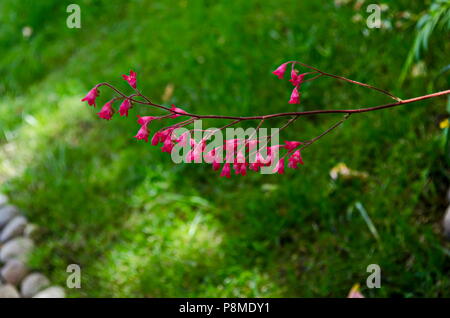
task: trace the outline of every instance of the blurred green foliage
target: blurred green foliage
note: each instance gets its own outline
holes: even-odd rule
[[[431,5],[428,11],[421,17],[417,23],[417,34],[415,38],[414,43],[408,55],[400,77],[400,82],[403,83],[414,60],[419,60],[421,55],[422,50],[427,50],[429,41],[430,38],[435,31],[441,31],[445,32],[450,30],[450,1],[446,0],[434,0]]]
[[[138,127],[134,115],[149,113],[135,106],[128,120],[116,117],[110,122],[102,121],[80,99],[97,82],[108,81],[127,91],[128,87],[119,76],[134,68],[141,91],[159,102],[167,84],[174,84],[174,94],[166,104],[175,103],[192,112],[249,115],[295,110],[369,106],[388,102],[384,96],[344,83],[323,79],[303,85],[303,103],[297,107],[288,104],[289,83],[279,81],[270,72],[283,61],[296,59],[330,72],[388,89],[405,99],[448,87],[448,76],[435,77],[448,62],[448,34],[440,33],[430,38],[429,49],[424,57],[425,69],[409,74],[403,86],[397,88],[398,77],[414,38],[414,27],[430,1],[386,1],[383,28],[367,30],[365,4],[359,7],[355,1],[255,1],[197,0],[157,1],[78,1],[82,11],[82,29],[69,29],[65,26],[67,1],[0,1],[0,180],[2,187],[25,212],[30,220],[41,226],[39,244],[29,264],[47,273],[55,283],[65,285],[67,264],[81,264],[83,288],[69,291],[70,296],[174,297],[195,296],[312,297],[344,297],[354,283],[365,284],[367,265],[377,263],[382,269],[382,289],[361,291],[368,296],[450,297],[449,245],[441,239],[439,224],[445,208],[445,193],[449,177],[442,146],[443,136],[436,122],[445,111],[445,99],[437,99],[396,109],[352,116],[342,127],[304,152],[305,167],[282,176],[252,174],[244,178],[221,179],[209,166],[175,165],[158,149],[132,139]],[[317,135],[338,119],[337,115],[303,118],[283,133],[285,139],[306,139]],[[330,180],[329,171],[340,162],[369,175],[367,179]],[[101,99],[105,102],[112,93],[102,88]],[[23,36],[25,26],[31,28],[31,36]]]

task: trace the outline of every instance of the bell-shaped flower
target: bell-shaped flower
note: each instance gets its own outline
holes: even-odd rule
[[[88,94],[80,101],[87,101],[88,105],[96,107],[96,98],[98,97],[99,93],[97,86],[93,88],[88,92]]]
[[[284,170],[285,166],[284,158],[281,158],[277,163],[274,169],[273,170],[274,173],[283,174],[284,174]]]
[[[278,76],[279,79],[282,79],[284,76],[285,71],[286,73],[286,69],[288,64],[287,62],[282,64],[276,69],[276,70],[272,72],[274,75]]]
[[[136,139],[141,140],[146,140],[144,141],[148,142],[149,132],[147,126],[148,125],[142,125],[137,134],[135,137]],[[153,145],[153,141],[152,139],[152,143]]]
[[[107,102],[97,114],[100,118],[104,119],[109,120],[111,119],[114,113],[114,109],[112,108],[112,104],[114,101],[115,100],[110,100],[112,101]]]
[[[289,104],[299,104],[300,102],[300,97],[297,87],[295,87],[292,92],[290,97]]]
[[[132,108],[132,104],[130,100],[127,97],[121,104],[119,108],[119,114],[122,116],[128,116],[128,110]]]
[[[220,176],[223,177],[229,178],[231,177],[231,173],[229,172],[231,172],[230,163],[225,163],[221,172]]]
[[[137,74],[132,70],[130,70],[130,75],[122,75],[123,79],[127,81],[132,88],[136,88],[137,77],[136,79]]]
[[[177,112],[175,113],[174,113],[170,116],[168,117],[172,118],[176,118],[183,115],[180,114],[186,114],[186,110],[185,112],[183,109],[176,107],[173,103],[170,110],[173,112]]]

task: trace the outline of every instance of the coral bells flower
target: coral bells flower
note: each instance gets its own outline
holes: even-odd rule
[[[180,135],[175,141],[179,146],[183,146],[187,145],[188,141],[192,140],[191,139],[189,130]]]
[[[211,163],[215,162],[217,158],[216,153],[218,147],[217,147],[206,153],[205,154],[204,156],[205,162],[210,163]]]
[[[247,164],[240,164],[238,168],[239,169],[235,169],[235,173],[238,174],[242,174],[240,175],[245,176],[247,173]]]
[[[187,112],[180,108],[177,108],[173,103],[171,106],[171,111],[173,111],[179,113],[185,114]],[[170,117],[171,118],[176,118],[182,115],[173,113]]]
[[[178,146],[185,146],[187,143],[188,137],[190,137],[190,135],[188,131],[186,132],[185,132],[178,137],[175,141],[180,145]]]
[[[161,132],[156,132],[158,133],[155,133],[151,140],[151,144],[154,146],[158,145],[158,143],[163,142],[164,138],[163,140]],[[143,125],[142,127],[146,126],[147,125]]]
[[[239,151],[236,156],[233,167],[235,171],[236,174],[241,174],[244,176],[246,175],[247,167],[246,169],[247,164],[245,161],[245,157],[241,151]]]
[[[300,150],[296,150],[289,159],[288,166],[289,168],[296,169],[298,168],[298,164],[302,164],[303,166],[303,161],[301,155]]]
[[[146,125],[142,125],[137,134],[135,137],[136,139],[141,140],[143,139],[144,140],[147,142],[148,142],[149,133],[147,125],[145,124]],[[152,143],[153,145],[153,141],[152,139]]]
[[[230,171],[231,173],[230,163],[225,163],[221,172],[220,176],[223,177],[230,178],[231,176]]]
[[[194,144],[193,145],[191,141],[191,151],[190,149],[186,156],[186,161],[189,163],[193,162],[197,163],[201,163],[202,161],[202,155],[204,150],[200,143],[196,144],[194,140]],[[207,154],[204,155],[207,157]]]
[[[160,142],[163,142],[167,139],[172,139],[172,134],[175,128],[171,127],[172,128],[168,128],[160,132]]]
[[[285,166],[284,158],[281,158],[276,165],[273,171],[274,173],[283,174],[284,174],[284,170]]]
[[[112,107],[112,104],[114,100],[110,100],[112,101],[107,102],[97,114],[100,118],[104,119],[109,120],[111,119],[114,113],[114,111]]]
[[[136,73],[132,70],[130,70],[130,75],[122,75],[123,79],[127,81],[132,88],[136,88],[136,84],[137,80],[136,77]]]
[[[257,172],[260,168],[261,165],[260,164],[255,162],[256,163],[250,163],[249,168],[251,170]]]
[[[158,117],[154,116],[139,116],[138,114],[137,118],[138,116],[138,120],[137,122],[141,125],[145,125],[156,119],[158,119]]]
[[[265,161],[264,161],[266,165],[270,165],[273,161],[273,160],[277,158],[279,151],[279,147],[280,149],[281,145],[276,145],[265,148],[267,149],[267,156]]]
[[[291,96],[290,97],[289,104],[299,104],[300,102],[300,98],[299,93],[297,87],[295,87],[292,92]]]
[[[163,153],[164,152],[171,153],[172,150],[174,146],[171,140],[171,138],[166,138],[161,149]]]
[[[88,103],[88,105],[93,106],[95,107],[96,105],[95,101],[98,96],[99,96],[99,92],[97,88],[98,87],[95,87],[89,91],[88,94],[80,101],[87,101]]]
[[[288,150],[288,152],[290,152],[294,150],[299,146],[303,143],[302,142],[294,141],[285,141],[285,143],[284,148]]]
[[[282,79],[284,77],[284,73],[285,73],[288,62],[281,64],[276,70],[272,72],[274,75],[278,76],[279,79]]]
[[[257,152],[255,156],[254,162],[250,163],[250,167],[249,165],[250,170],[257,171],[261,168],[260,167],[265,165],[265,161],[260,152]]]
[[[132,107],[131,101],[129,99],[125,99],[122,103],[119,108],[119,114],[122,116],[128,116],[128,112]]]
[[[296,74],[298,73],[294,70],[292,70],[291,73],[291,79],[289,80],[292,84],[293,86],[297,86],[297,87],[302,83],[305,76],[305,74]]]
[[[214,161],[212,164],[213,170],[215,171],[219,170],[221,165],[218,161]]]

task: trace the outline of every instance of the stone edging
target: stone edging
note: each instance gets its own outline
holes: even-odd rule
[[[0,264],[2,265],[0,271],[0,298],[65,298],[65,292],[63,288],[59,286],[51,286],[49,279],[41,273],[35,271],[31,272],[26,265],[26,261],[27,257],[34,247],[34,242],[33,237],[37,230],[37,226],[28,222],[26,218],[17,207],[8,204],[8,197],[0,193]]]

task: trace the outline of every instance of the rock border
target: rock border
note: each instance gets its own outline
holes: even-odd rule
[[[48,278],[44,275],[36,271],[31,271],[27,265],[27,258],[35,246],[34,237],[38,228],[35,224],[29,223],[27,219],[16,206],[9,204],[9,198],[4,194],[0,193],[0,262],[1,266],[0,271],[0,298],[65,298],[65,290],[59,286],[52,286]]]

